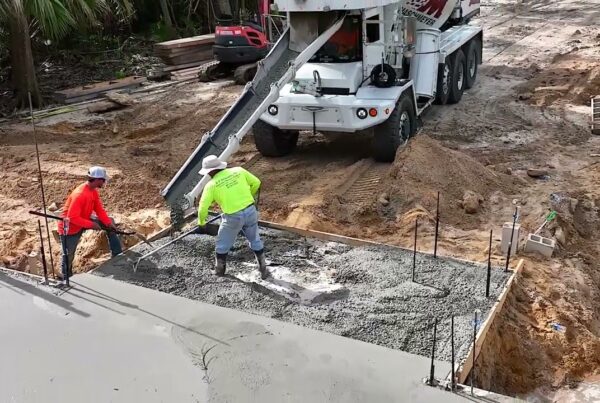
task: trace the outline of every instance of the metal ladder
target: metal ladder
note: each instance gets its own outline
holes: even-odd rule
[[[591,130],[592,134],[596,135],[600,135],[600,96],[596,96],[591,98]]]

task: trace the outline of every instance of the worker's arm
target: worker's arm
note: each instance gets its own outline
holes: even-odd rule
[[[69,222],[83,228],[88,229],[94,228],[94,222],[87,218],[82,217],[82,200],[76,198],[71,201],[69,208],[65,215],[65,217],[69,219]]]
[[[99,196],[97,194],[94,200],[94,211],[100,222],[106,226],[107,227],[113,227],[113,225],[112,221],[104,209],[103,205]]]
[[[210,182],[205,187],[202,193],[199,204],[198,211],[198,226],[204,226],[206,222],[206,219],[208,215],[208,211],[214,200],[214,188]]]
[[[253,197],[255,197],[260,187],[261,183],[260,179],[248,171],[244,169],[243,171],[245,179],[250,187],[251,193]]]

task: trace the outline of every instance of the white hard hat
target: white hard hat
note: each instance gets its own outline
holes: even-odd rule
[[[101,179],[108,180],[108,177],[105,168],[98,166],[94,166],[90,168],[89,167],[88,176],[89,178],[94,179]]]
[[[199,172],[200,175],[205,175],[214,170],[223,169],[227,167],[227,162],[221,161],[217,156],[213,155],[209,155],[203,159],[202,168]]]

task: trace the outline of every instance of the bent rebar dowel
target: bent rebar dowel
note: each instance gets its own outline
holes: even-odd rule
[[[197,228],[195,227],[190,230],[180,235],[172,240],[140,257],[134,265],[133,270],[135,273],[137,270],[137,268],[141,261],[154,254],[178,241],[195,232]],[[219,215],[206,222],[207,225],[214,222],[223,216]]]

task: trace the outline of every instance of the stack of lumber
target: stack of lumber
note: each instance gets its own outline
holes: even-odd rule
[[[102,97],[107,93],[112,91],[138,87],[147,80],[145,77],[135,76],[131,76],[125,78],[102,82],[71,88],[65,90],[57,91],[53,94],[54,98],[58,103],[69,104],[90,100]]]
[[[166,66],[157,68],[151,71],[150,75],[154,77],[169,76],[177,80],[195,77],[200,69],[200,66],[206,62],[213,59],[214,34],[208,34],[206,35],[196,36],[158,43],[154,45],[154,54],[161,59]]]

